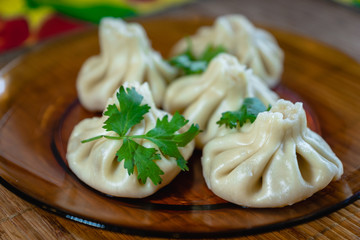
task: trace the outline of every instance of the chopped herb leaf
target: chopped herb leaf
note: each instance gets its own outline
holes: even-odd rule
[[[146,183],[148,177],[156,185],[161,183],[161,175],[165,174],[154,161],[162,159],[155,148],[147,148],[136,142],[135,139],[144,139],[152,142],[157,145],[160,151],[163,155],[175,158],[178,166],[183,170],[188,170],[187,163],[181,154],[178,148],[186,146],[200,131],[198,125],[191,125],[187,132],[180,133],[175,133],[189,122],[181,115],[176,112],[169,122],[166,114],[161,120],[157,118],[156,126],[143,135],[127,135],[128,131],[134,126],[139,123],[144,119],[144,115],[149,112],[150,107],[147,104],[141,105],[143,97],[133,88],[127,88],[125,92],[124,86],[120,88],[116,95],[120,107],[120,111],[115,104],[110,104],[104,114],[108,117],[103,126],[106,131],[117,133],[118,136],[114,136],[102,135],[93,137],[82,141],[84,143],[94,141],[104,137],[113,140],[122,140],[123,142],[116,154],[119,162],[124,161],[124,168],[127,169],[129,175],[133,174],[136,167],[137,171],[137,177],[142,183]]]
[[[240,127],[244,125],[248,119],[252,124],[254,122],[257,116],[260,112],[269,111],[271,107],[270,104],[267,108],[258,98],[245,98],[243,103],[240,109],[236,111],[229,111],[222,113],[222,117],[220,119],[217,123],[220,126],[224,124],[231,129],[236,127],[239,125]]]
[[[225,48],[221,46],[214,47],[214,46],[209,45],[202,54],[199,59],[196,59],[192,52],[192,46],[190,41],[188,38],[188,45],[186,51],[183,53],[170,59],[169,62],[172,65],[180,69],[184,72],[185,75],[198,74],[204,72],[206,69],[211,60],[219,54],[225,52],[226,52]]]

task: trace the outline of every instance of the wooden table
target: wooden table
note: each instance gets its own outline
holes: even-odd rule
[[[240,13],[245,15],[252,21],[259,24],[273,27],[307,36],[339,49],[360,62],[360,10],[350,9],[329,1],[321,0],[314,0],[290,1],[284,0],[222,1],[211,0],[213,1],[200,1],[176,8],[157,14],[159,16],[172,16],[191,17],[199,15],[206,16],[216,16],[229,13]],[[21,199],[1,185],[0,187],[0,239],[134,239],[138,239],[142,237],[111,232],[93,228],[56,216]],[[360,235],[360,201],[356,201],[348,206],[322,218],[286,229],[250,236],[245,236],[241,239],[358,239]],[[27,50],[23,49],[0,56],[0,66],[4,65],[9,60],[23,53]]]

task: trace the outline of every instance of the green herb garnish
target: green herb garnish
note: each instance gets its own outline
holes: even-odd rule
[[[224,124],[231,129],[236,127],[239,125],[240,127],[244,125],[248,119],[252,124],[254,122],[257,116],[260,112],[268,111],[272,108],[270,104],[267,108],[258,98],[245,98],[245,99],[240,109],[236,111],[229,111],[222,113],[222,117],[220,119],[217,123],[220,126]]]
[[[198,125],[192,124],[186,132],[179,134],[175,133],[189,122],[183,116],[176,112],[169,122],[166,114],[161,120],[157,119],[155,127],[143,135],[126,135],[131,128],[142,121],[146,113],[149,112],[150,106],[146,104],[140,105],[143,98],[134,88],[127,88],[125,92],[124,86],[120,88],[116,95],[118,101],[120,106],[120,111],[115,104],[109,105],[104,113],[108,118],[104,123],[103,128],[107,131],[117,133],[117,136],[100,135],[89,139],[83,140],[82,144],[105,137],[104,138],[115,140],[124,140],[120,148],[116,153],[117,159],[120,163],[124,159],[124,166],[127,170],[129,175],[133,174],[136,166],[138,178],[144,184],[149,177],[155,185],[160,184],[162,180],[160,176],[164,174],[162,170],[157,165],[155,161],[161,159],[161,157],[155,148],[146,148],[135,141],[135,139],[146,139],[156,144],[163,155],[176,158],[177,165],[183,170],[188,170],[187,164],[177,147],[185,147],[200,131]]]
[[[210,45],[207,47],[200,57],[200,58],[196,59],[192,52],[192,46],[190,41],[189,38],[187,42],[188,44],[186,51],[183,53],[170,59],[169,62],[172,65],[182,70],[184,70],[183,71],[185,75],[198,74],[204,72],[206,69],[211,60],[216,56],[221,53],[226,52],[225,48],[221,46],[214,47]]]

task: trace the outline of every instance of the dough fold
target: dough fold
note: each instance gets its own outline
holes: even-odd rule
[[[204,147],[202,160],[203,174],[208,187],[217,195],[226,200],[242,206],[251,207],[280,207],[293,204],[309,197],[324,188],[333,180],[338,180],[343,173],[343,166],[341,162],[321,136],[311,130],[307,126],[306,115],[301,103],[292,104],[291,102],[281,99],[274,105],[270,111],[260,113],[254,123],[243,132],[234,133],[213,139]]]
[[[193,52],[195,56],[200,57],[205,50],[209,45],[216,46],[222,46],[231,54],[237,57],[240,62],[253,70],[255,74],[261,78],[269,87],[273,87],[280,82],[280,78],[283,70],[283,63],[284,55],[275,38],[268,32],[262,29],[256,27],[245,17],[239,14],[235,14],[233,15],[227,15],[217,18],[212,26],[205,26],[200,28],[194,35],[189,37],[191,41]],[[172,55],[177,55],[184,52],[188,48],[187,38],[183,38],[177,43],[175,45],[172,50]]]
[[[107,101],[120,86],[125,82],[134,83],[148,82],[155,101],[156,105],[160,106],[163,99],[167,84],[176,76],[177,70],[171,66],[163,59],[159,53],[153,50],[145,32],[142,26],[136,23],[127,23],[121,19],[109,18],[103,18],[100,23],[99,30],[100,54],[93,56],[86,60],[81,69],[77,79],[76,86],[80,102],[88,111],[103,111],[106,105]]]
[[[173,81],[169,86],[166,91],[163,108],[170,113],[179,112],[192,123],[197,123],[203,131],[196,138],[196,146],[201,149],[204,144],[216,136],[225,134],[232,130],[219,127],[216,123],[221,117],[223,112],[230,111],[234,111],[240,109],[244,99],[248,97],[258,97],[265,105],[274,104],[278,98],[277,94],[271,90],[256,76],[233,56],[225,53],[222,53],[215,57],[210,63],[205,72],[201,74],[184,76]]]
[[[74,128],[69,139],[67,151],[67,158],[70,169],[74,172],[77,177],[93,188],[99,191],[113,196],[135,198],[142,198],[151,195],[172,181],[181,170],[177,165],[175,158],[165,156],[161,154],[157,146],[151,142],[143,139],[135,140],[140,144],[145,147],[157,149],[162,159],[154,161],[164,173],[161,177],[163,182],[155,186],[149,178],[144,185],[137,178],[136,168],[131,176],[124,167],[124,160],[119,163],[117,160],[116,153],[122,145],[122,140],[112,140],[104,138],[82,144],[81,141],[93,137],[100,135],[107,135],[116,136],[115,132],[108,132],[102,127],[105,121],[108,117],[104,115],[101,117],[95,117],[83,120],[78,124]],[[130,129],[128,135],[139,135],[144,134],[155,127],[157,118],[162,118],[167,114],[171,120],[171,115],[163,111],[156,108],[154,101],[147,83],[140,84],[132,84],[138,93],[143,96],[142,104],[148,104],[151,108],[149,112],[144,115],[144,119],[141,122]],[[194,149],[194,140],[187,145],[178,149],[186,161],[189,159]],[[115,103],[120,108],[115,94],[109,101],[107,105]],[[125,83],[123,87],[127,88],[129,84]]]

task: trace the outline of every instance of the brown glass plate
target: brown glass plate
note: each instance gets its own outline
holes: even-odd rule
[[[11,63],[1,72],[0,87],[0,180],[3,185],[21,197],[49,211],[72,220],[96,227],[134,234],[168,237],[220,237],[256,233],[287,227],[322,216],[342,207],[359,198],[360,182],[360,68],[358,63],[338,51],[310,39],[277,30],[269,30],[275,35],[285,52],[285,69],[281,83],[275,90],[283,97],[295,101],[304,101],[308,115],[309,125],[316,131],[320,132],[344,164],[344,174],[340,180],[332,183],[327,187],[310,198],[294,205],[277,209],[261,209],[243,208],[227,202],[215,196],[207,189],[202,176],[200,160],[201,152],[197,150],[191,160],[189,172],[183,172],[169,185],[152,196],[144,199],[129,199],[106,196],[86,186],[67,168],[65,158],[67,139],[74,125],[82,119],[93,115],[82,108],[77,99],[75,84],[78,71],[86,58],[99,52],[97,32],[95,29],[56,40],[38,47],[28,54]],[[175,19],[149,19],[141,21],[153,43],[153,47],[166,56],[170,48],[179,38],[195,32],[199,26],[210,24],[211,20],[198,18],[185,20]]]

